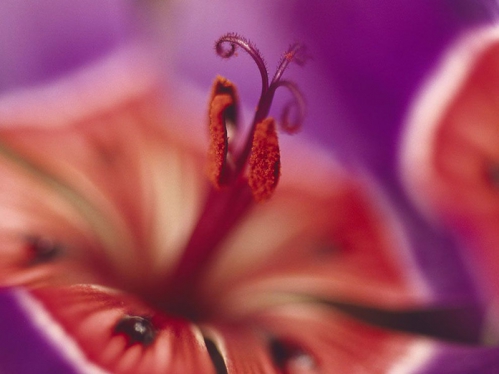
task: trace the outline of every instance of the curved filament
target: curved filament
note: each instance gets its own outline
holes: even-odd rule
[[[282,75],[287,68],[290,62],[294,62],[301,66],[303,66],[309,57],[306,53],[306,47],[300,44],[296,43],[291,45],[288,49],[283,55],[277,69],[273,79],[271,85],[276,84],[281,79]]]
[[[265,62],[259,51],[252,42],[234,33],[228,33],[217,40],[215,44],[216,51],[219,56],[223,58],[231,58],[236,52],[237,47],[239,47],[246,51],[255,62],[259,70],[262,80],[262,90],[261,97],[265,94],[269,86],[268,79],[268,73]],[[228,49],[224,47],[225,42],[230,44],[230,48]]]
[[[279,87],[286,87],[293,97],[282,109],[281,116],[280,126],[282,130],[289,134],[293,134],[300,130],[306,115],[306,103],[303,95],[296,84],[293,82],[285,80],[280,80],[269,88],[274,91]],[[294,120],[291,120],[291,112],[295,112]]]

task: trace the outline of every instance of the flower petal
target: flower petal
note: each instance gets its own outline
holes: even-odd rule
[[[344,160],[360,163],[377,177],[400,214],[400,223],[406,226],[411,250],[434,288],[442,305],[451,305],[457,302],[476,302],[479,297],[475,283],[467,273],[468,265],[456,253],[459,249],[449,233],[423,219],[408,199],[401,185],[398,173],[400,138],[408,108],[426,76],[431,72],[446,47],[462,33],[474,27],[497,21],[497,2],[486,0],[425,0],[414,2],[369,1],[365,2],[343,0],[313,4],[301,0],[293,2],[294,14],[293,30],[304,34],[297,39],[305,41],[314,57],[314,68],[304,70],[304,75],[311,69],[318,78],[297,80],[308,99],[308,116],[303,128],[320,142],[330,146]]]
[[[62,350],[66,349],[63,343],[66,340],[73,342],[67,349],[81,350],[86,358],[97,365],[114,373],[212,373],[212,364],[200,332],[186,320],[167,316],[150,309],[131,297],[98,287],[82,285],[65,288],[46,288],[22,294],[22,298],[28,312],[41,330],[45,331],[49,338]],[[122,318],[127,315],[138,316],[145,316],[150,319],[155,331],[155,338],[150,345],[131,344],[126,336],[117,332],[116,327]],[[60,328],[64,331],[56,335],[52,330]]]
[[[373,187],[367,179],[348,174],[309,149],[296,147],[291,150],[297,155],[282,159],[287,160],[289,171],[283,170],[283,180],[272,199],[267,203],[257,205],[235,229],[223,244],[220,257],[206,281],[200,294],[208,305],[212,299],[218,302],[214,307],[218,315],[227,307],[232,312],[243,313],[245,308],[261,307],[268,302],[276,302],[275,294],[286,294],[304,298],[316,298],[390,308],[399,308],[427,304],[432,299],[431,290],[422,277],[417,265],[408,253],[402,229],[397,223],[396,216],[381,195],[369,188]]]
[[[166,116],[156,83],[155,66],[148,61],[140,47],[123,50],[103,61],[50,86],[10,95],[0,100],[0,145],[1,171],[7,181],[0,186],[2,199],[1,209],[15,219],[3,220],[3,234],[15,241],[8,256],[17,256],[19,236],[27,235],[48,236],[68,247],[78,246],[100,258],[91,260],[95,269],[99,264],[104,273],[116,278],[123,288],[131,287],[140,279],[144,288],[159,273],[163,274],[172,264],[182,248],[194,223],[204,195],[205,185],[201,150],[194,151],[188,141],[168,132],[166,125],[180,127],[181,123],[173,110]]]
[[[482,288],[499,298],[499,282],[497,276],[499,269],[499,253],[497,249],[499,238],[497,227],[499,223],[499,196],[497,188],[497,167],[499,159],[499,131],[497,127],[499,87],[499,27],[476,30],[467,35],[452,48],[421,94],[410,116],[403,146],[401,170],[409,191],[422,210],[435,221],[443,220],[462,239],[475,273],[482,281]]]
[[[369,326],[354,320],[325,306],[299,305],[292,305],[275,308],[261,313],[253,318],[273,336],[275,360],[283,371],[291,373],[374,373],[401,372],[408,373],[415,372],[425,364],[432,353],[434,344],[430,340],[420,337],[400,334]]]

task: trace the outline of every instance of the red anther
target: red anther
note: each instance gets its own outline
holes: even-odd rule
[[[227,183],[229,176],[229,171],[227,165],[228,142],[227,127],[227,121],[237,126],[237,117],[238,113],[237,104],[238,102],[236,88],[230,81],[222,77],[217,77],[214,83],[210,101],[209,112],[209,122],[210,142],[208,152],[208,163],[207,169],[208,175],[214,185],[218,188]]]
[[[257,124],[253,137],[252,146],[249,162],[249,178],[248,182],[256,201],[264,201],[270,198],[276,187],[280,176],[280,153],[275,122],[273,118],[269,117]]]

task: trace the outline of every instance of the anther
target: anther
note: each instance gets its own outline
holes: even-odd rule
[[[257,125],[253,137],[252,146],[249,163],[249,178],[248,182],[252,191],[254,197],[256,201],[263,201],[269,199],[276,187],[280,176],[280,152],[274,118],[267,118]]]
[[[238,100],[236,88],[229,80],[218,76],[213,86],[209,109],[209,122],[210,142],[208,152],[208,174],[214,185],[218,188],[227,183],[230,177],[230,170],[228,164],[229,141],[227,124],[232,124],[233,128],[237,129],[238,113]]]

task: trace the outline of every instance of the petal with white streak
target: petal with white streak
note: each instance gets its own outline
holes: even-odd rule
[[[499,244],[499,192],[498,188],[499,142],[499,30],[496,26],[472,31],[450,49],[440,66],[424,88],[415,104],[409,117],[402,149],[401,171],[408,190],[421,209],[436,222],[442,222],[462,239],[474,271],[480,280],[484,290],[499,298],[499,252],[497,248]]]

